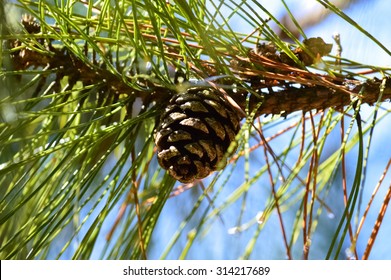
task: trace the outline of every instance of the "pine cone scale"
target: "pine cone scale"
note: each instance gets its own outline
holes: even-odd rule
[[[194,129],[199,130],[207,134],[209,133],[209,131],[206,124],[199,119],[195,118],[188,118],[183,120],[179,123],[183,126],[189,126],[189,127]]]
[[[179,131],[174,131],[167,137],[167,141],[170,142],[175,142],[173,143],[180,141],[191,140],[192,138],[191,134],[183,130],[177,130]]]

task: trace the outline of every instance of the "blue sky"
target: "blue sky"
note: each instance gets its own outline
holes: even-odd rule
[[[257,224],[255,219],[266,203],[270,190],[270,185],[266,179],[257,183],[249,191],[244,213],[240,225],[248,228],[239,234],[232,234],[232,230],[238,223],[239,215],[243,206],[240,201],[227,208],[218,216],[202,227],[199,235],[187,255],[187,259],[235,259],[242,255],[246,247],[256,234]],[[326,42],[333,43],[332,36],[336,33],[340,33],[343,49],[342,56],[352,60],[372,65],[391,66],[391,57],[355,28],[332,14],[323,22],[305,31],[308,37],[322,37]],[[193,208],[202,192],[201,187],[197,186],[169,200],[159,218],[148,258],[159,259],[170,240],[185,219],[192,214]],[[344,12],[352,18],[387,47],[391,49],[391,38],[389,34],[391,1],[362,1]],[[375,129],[370,152],[366,185],[363,195],[363,204],[364,208],[387,162],[391,156],[389,145],[391,121],[386,117]],[[282,259],[286,258],[277,214],[273,214],[257,238],[251,259]],[[329,245],[329,240],[339,220],[324,211],[320,217],[317,233],[314,237],[310,257],[312,259],[323,259]],[[204,198],[199,208],[187,223],[176,244],[166,258],[177,259],[188,242],[188,238],[195,231],[203,215],[211,213],[211,204]],[[387,190],[390,179],[388,174],[375,200],[362,231],[357,247],[360,255],[363,253],[384,196]],[[391,233],[390,215],[389,211],[385,217],[374,247],[371,254],[371,259],[391,259],[391,244],[387,241]],[[224,199],[233,193],[243,180],[243,160],[236,168],[230,182],[221,189],[218,183],[210,193],[210,197],[221,191],[215,203],[215,207],[224,203]],[[319,5],[316,1],[304,0],[286,1],[294,14],[308,14]],[[107,230],[103,232],[93,257],[99,258],[105,242],[104,236],[111,227],[117,214],[115,210],[106,222]],[[283,15],[285,10],[280,1],[266,1],[258,1],[278,17]],[[232,24],[233,30],[247,34],[254,30],[244,21],[239,19]],[[294,220],[296,212],[294,208],[284,214],[284,223],[288,230]],[[357,153],[354,148],[347,156],[348,168],[354,169]],[[361,112],[364,120],[369,121],[374,107],[363,105]],[[334,205],[335,217],[343,212],[343,201],[336,201]],[[251,171],[256,173],[258,164],[262,161],[254,156],[251,160]],[[335,186],[329,197],[339,199],[341,191],[339,186]],[[294,250],[294,258],[300,258],[302,251],[300,240]],[[337,128],[330,147],[339,145],[339,133]],[[277,129],[287,127],[292,120],[288,119],[280,123]],[[282,142],[273,142],[273,148],[286,145]],[[210,178],[205,179],[206,187]],[[384,103],[384,107],[390,107],[388,103]],[[344,250],[350,245],[347,241]],[[63,258],[71,257],[64,254]],[[342,252],[341,259],[345,256]]]
[[[203,231],[204,235],[198,239],[189,252],[188,258],[201,259],[207,258],[220,259],[234,259],[243,253],[245,247],[253,236],[256,226],[250,226],[248,230],[236,235],[229,234],[229,231],[235,223],[241,206],[240,203],[224,211],[221,222],[218,218]],[[334,15],[330,15],[326,20],[305,31],[308,37],[321,37],[327,42],[333,43],[332,36],[336,33],[340,33],[343,49],[342,56],[358,62],[374,65],[391,66],[391,57],[368,38],[351,25]],[[391,48],[391,40],[388,29],[391,24],[391,18],[389,14],[391,7],[391,1],[363,1],[346,9],[346,13],[387,47]],[[159,258],[161,251],[160,244],[165,246],[188,212],[190,213],[197,197],[196,193],[200,194],[201,190],[194,190],[169,200],[159,220],[159,230],[154,234],[156,245],[150,254],[150,258]],[[388,128],[391,123],[387,118],[376,127],[370,153],[366,187],[363,196],[364,208],[391,154],[388,142],[391,136]],[[281,232],[276,215],[273,215],[259,236],[251,258],[258,259],[285,259],[285,254],[282,244]],[[323,258],[329,245],[329,237],[338,220],[323,213],[320,219],[319,234],[315,235],[312,243],[317,245],[311,251],[310,258],[314,259]],[[371,232],[391,176],[387,176],[375,200],[361,234],[357,247],[361,255]],[[387,213],[371,254],[371,259],[391,259],[391,243],[385,242],[391,234],[391,224],[386,221],[390,219],[390,213]],[[313,9],[320,5],[314,1],[286,1],[294,13],[301,14],[311,13]],[[243,224],[252,220],[263,202],[259,195],[247,200],[246,209],[254,209],[248,215],[243,216]],[[284,14],[284,8],[280,1],[259,1],[276,15]],[[236,25],[232,25],[233,29],[245,33],[251,32],[250,27],[243,21],[238,21]],[[347,155],[348,167],[354,166],[358,150],[354,150]],[[364,105],[362,109],[363,120],[369,117],[373,111],[373,107]],[[295,217],[287,212],[284,216],[286,225],[290,225]],[[185,233],[190,232],[196,224],[193,218],[186,227]],[[186,233],[178,241],[178,250],[186,244]],[[225,187],[228,196],[235,187],[235,183]],[[168,258],[177,258],[180,254],[174,250]],[[210,205],[204,200],[202,210]],[[295,258],[300,258],[300,248],[298,248]],[[336,141],[339,141],[339,133],[335,133]],[[340,204],[339,211],[343,210],[344,205]],[[202,211],[198,211],[197,215],[201,215]],[[347,241],[345,249],[350,245]],[[260,188],[258,192],[265,191]]]

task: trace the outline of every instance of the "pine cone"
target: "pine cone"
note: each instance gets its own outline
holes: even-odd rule
[[[211,88],[206,89],[194,88],[190,88],[184,93],[177,94],[171,98],[169,104],[162,115],[158,126],[155,133],[155,141],[158,151],[158,161],[161,166],[169,172],[172,177],[184,183],[188,183],[197,179],[201,179],[207,176],[212,172],[216,170],[229,146],[234,139],[240,128],[240,118],[237,112],[221,94],[219,91]]]

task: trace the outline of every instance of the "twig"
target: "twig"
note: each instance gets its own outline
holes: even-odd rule
[[[281,114],[286,115],[296,111],[322,110],[328,108],[340,108],[351,104],[351,96],[359,96],[362,103],[374,104],[378,100],[381,81],[377,79],[369,80],[362,82],[345,77],[338,77],[327,75],[316,74],[300,68],[295,64],[288,61],[274,60],[249,50],[248,57],[244,58],[228,53],[220,55],[231,56],[230,69],[244,83],[256,80],[258,84],[251,84],[253,94],[251,99],[250,112],[253,108],[258,107],[255,117],[262,115],[275,114]],[[11,54],[14,70],[25,70],[42,67],[48,71],[54,70],[57,76],[56,80],[58,84],[63,76],[69,76],[72,82],[80,81],[86,85],[102,85],[112,94],[132,94],[135,98],[140,97],[145,105],[154,102],[161,102],[168,99],[175,91],[175,87],[170,88],[154,82],[140,79],[142,83],[136,84],[129,81],[138,77],[132,77],[112,72],[101,65],[96,65],[92,62],[87,64],[65,48],[53,47],[50,41],[46,42],[47,52],[35,50],[23,45],[16,39],[10,40],[10,46],[16,49]],[[226,90],[227,94],[239,105],[242,111],[246,111],[246,96],[251,89],[241,89],[237,91]],[[391,96],[391,83],[388,78],[380,101],[389,100]],[[217,71],[211,61],[201,61],[197,62],[210,68],[211,74]],[[162,55],[173,56],[177,59],[182,57],[173,50]],[[261,91],[268,88],[269,92]],[[188,65],[194,65],[189,60]],[[265,70],[258,70],[262,66]],[[37,40],[37,34],[33,34]]]
[[[368,259],[370,253],[378,233],[388,206],[391,198],[391,184],[386,195],[384,199],[383,203],[379,212],[378,217],[376,221],[366,248],[362,258],[364,260]]]

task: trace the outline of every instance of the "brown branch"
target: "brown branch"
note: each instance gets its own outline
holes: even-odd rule
[[[381,80],[376,79],[360,82],[342,77],[329,76],[312,73],[296,63],[283,52],[279,52],[273,44],[259,46],[254,50],[249,49],[247,57],[231,56],[230,66],[232,73],[253,89],[250,99],[251,109],[258,107],[256,116],[272,114],[281,114],[286,115],[296,111],[322,110],[328,108],[340,108],[351,104],[351,97],[359,97],[363,103],[373,104],[377,101],[384,101],[391,98],[391,82],[387,79],[385,88],[380,100],[379,100]],[[65,76],[69,76],[70,83],[82,82],[86,85],[100,84],[104,81],[105,94],[112,94],[116,95],[126,93],[142,99],[145,106],[153,101],[164,106],[165,101],[175,92],[174,87],[168,88],[152,81],[139,79],[137,83],[133,82],[136,76],[113,73],[103,65],[99,65],[95,60],[87,64],[65,48],[59,48],[53,47],[50,40],[40,39],[41,47],[46,46],[47,52],[39,52],[29,47],[16,39],[9,39],[10,48],[15,48],[11,55],[14,70],[24,70],[32,68],[40,68],[55,70],[57,83]],[[315,56],[309,56],[300,47],[292,51],[299,61],[305,65],[310,65],[319,59],[330,51],[331,45],[324,43],[321,38],[311,38],[303,42]],[[246,107],[246,90],[236,93],[230,89],[226,91],[244,111]],[[36,35],[39,31],[39,26],[31,17],[26,17],[23,22],[28,33]],[[205,61],[200,62],[213,70],[214,75],[219,75],[214,63]],[[193,65],[189,62],[192,69],[197,72]],[[172,52],[163,55],[172,56]]]
[[[313,86],[315,87],[293,88],[289,88],[285,90],[268,94],[263,94],[258,100],[263,104],[259,107],[256,116],[272,114],[287,114],[298,111],[322,110],[328,108],[340,108],[351,104],[351,95],[349,95],[344,92],[322,86]],[[371,105],[378,101],[380,94],[380,90],[381,80],[374,79],[355,86],[351,91],[356,94],[362,93],[361,97],[362,103],[366,103]],[[391,83],[389,79],[387,79],[386,86],[379,102],[391,99]]]
[[[328,108],[340,108],[350,104],[352,95],[346,93],[347,90],[343,91],[332,88],[319,85],[311,86],[306,85],[299,88],[292,86],[280,91],[258,94],[258,96],[253,95],[251,103],[254,107],[261,102],[261,104],[256,114],[258,116],[272,114],[289,114],[296,111],[301,111],[320,110]],[[60,76],[69,75],[77,76],[78,79],[88,84],[92,84],[99,81],[106,80],[109,87],[115,92],[119,93],[128,92],[132,92],[145,98],[145,93],[131,87],[108,70],[93,68],[84,64],[69,53],[62,53],[52,57],[46,56],[40,53],[29,51],[25,51],[23,57],[18,56],[17,63],[19,69],[26,68],[32,65],[36,67],[40,66],[44,67],[49,63],[51,69],[58,69]],[[381,80],[373,79],[357,85],[349,91],[355,95],[361,94],[362,103],[373,104],[379,100]],[[391,99],[391,83],[387,78],[387,83],[380,101]],[[157,101],[153,98],[167,98],[171,91],[159,89],[159,95],[150,98],[151,101]],[[232,96],[244,110],[245,107],[244,96]]]

